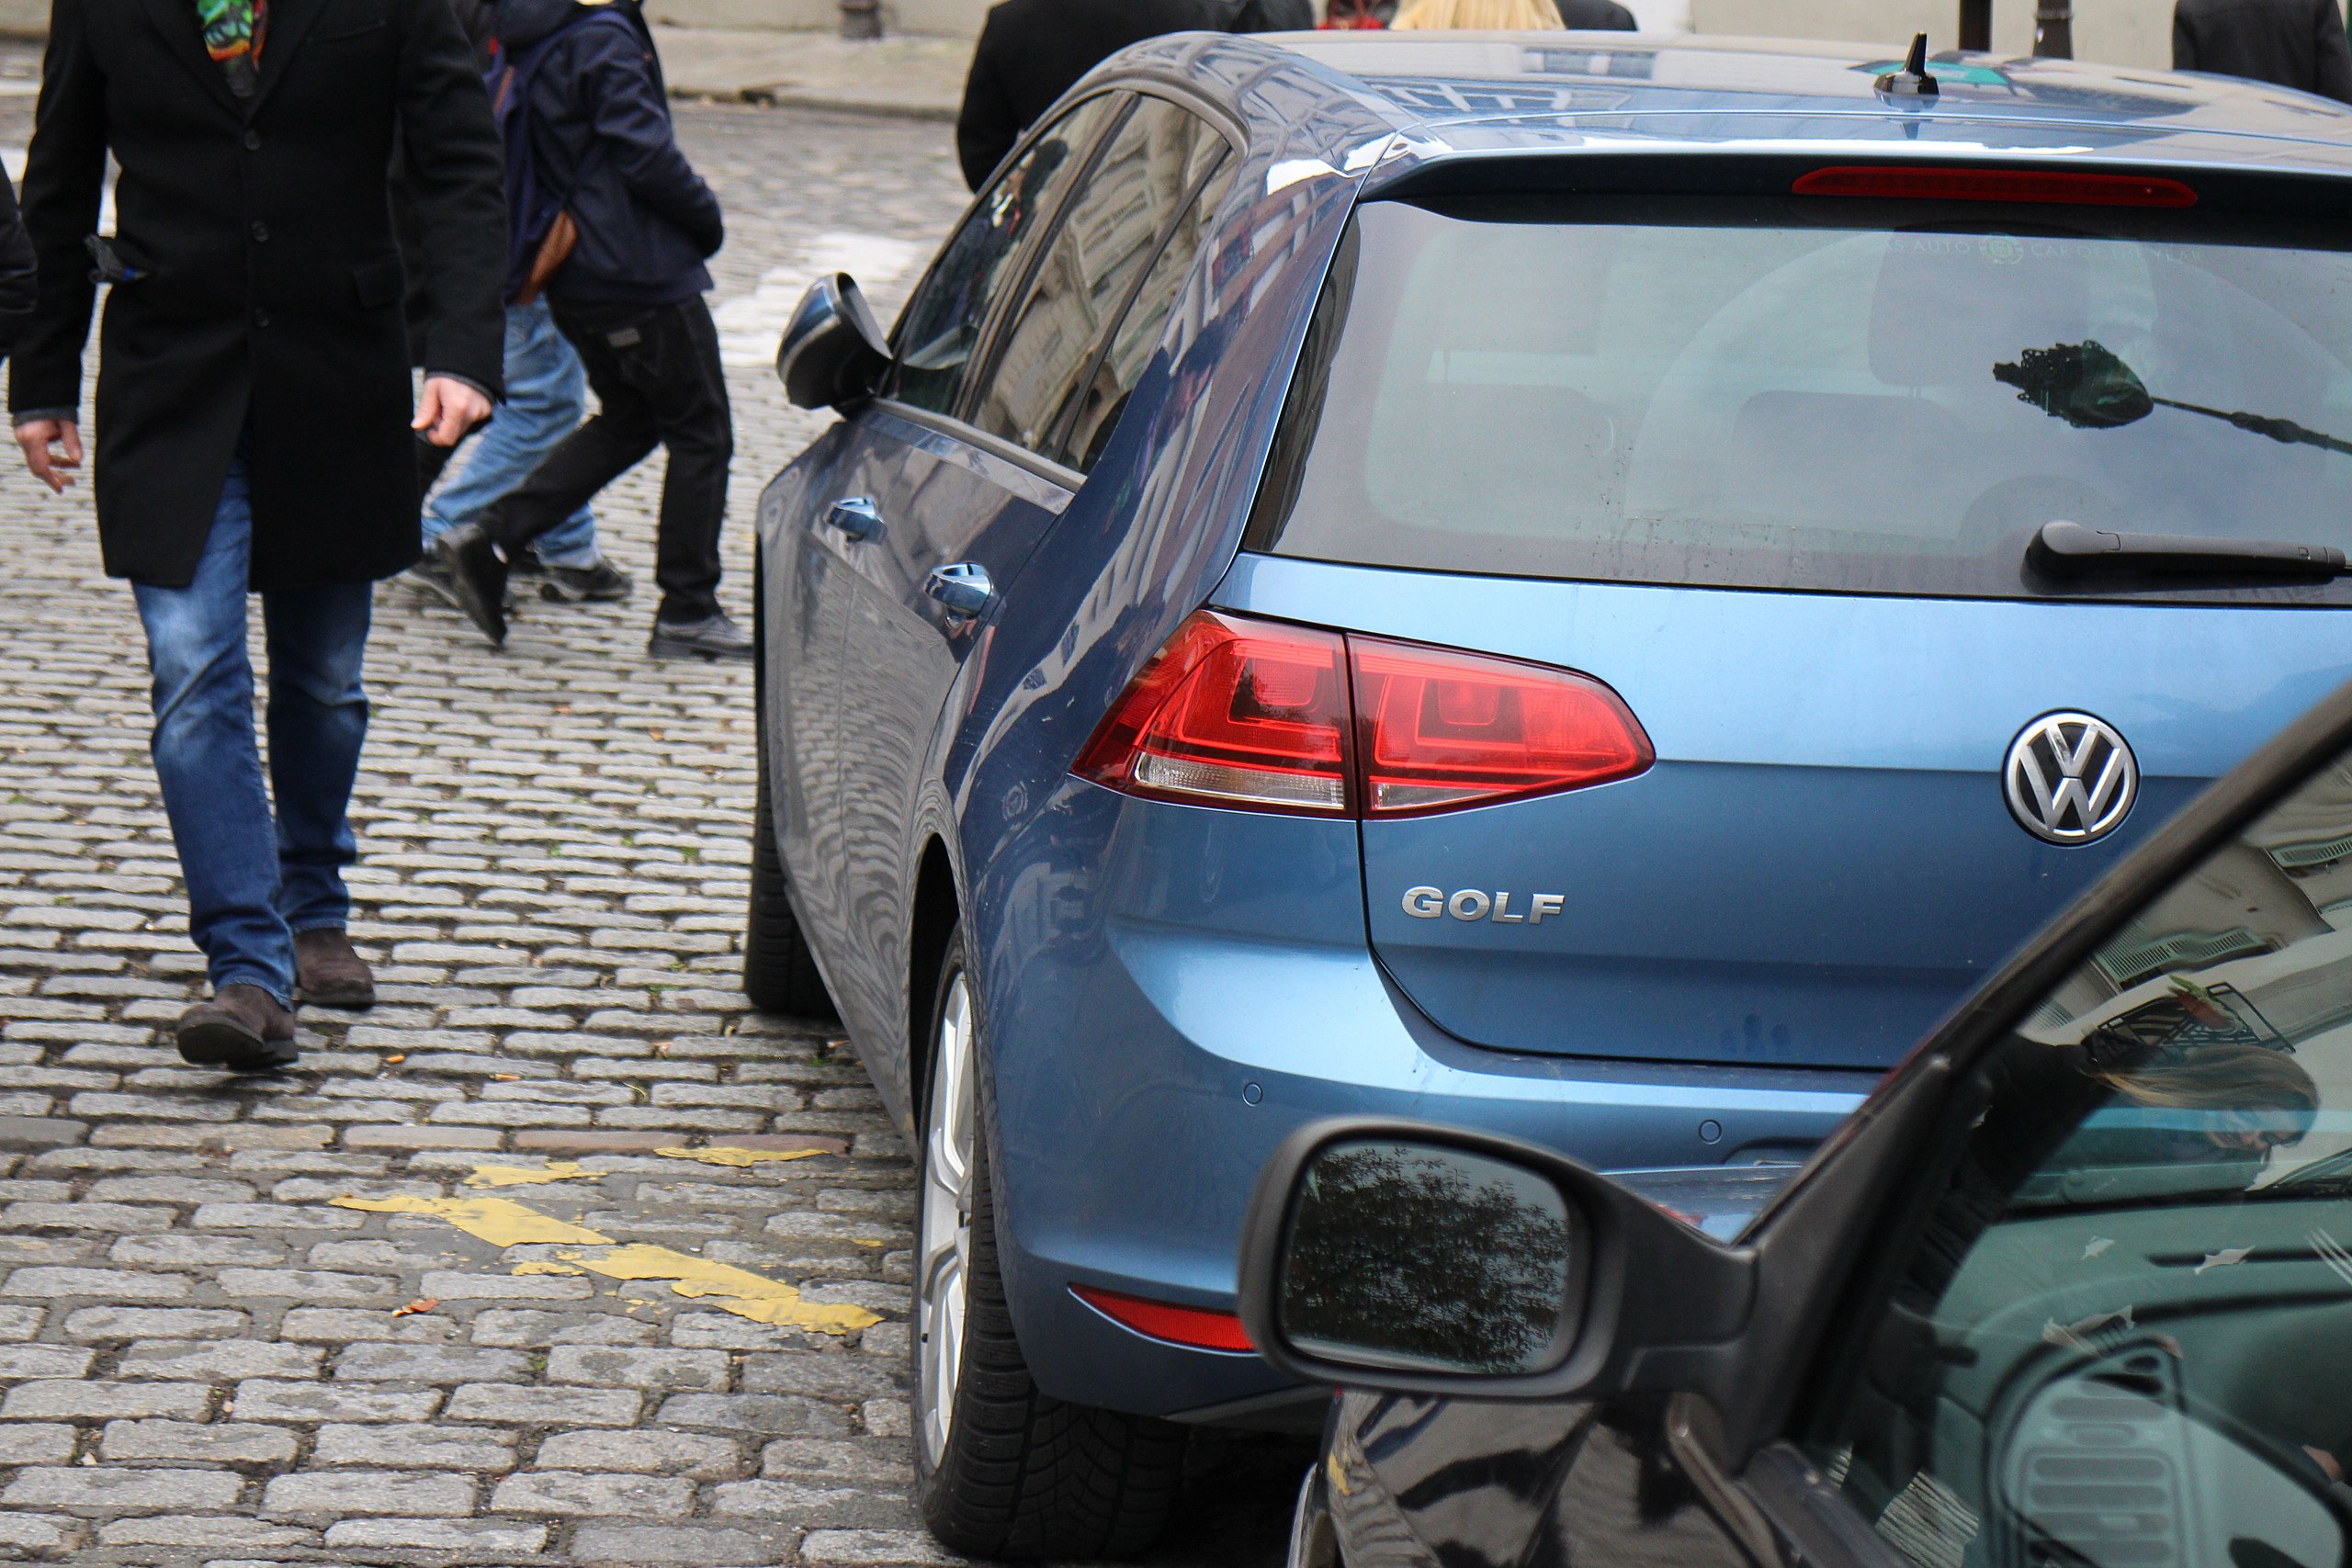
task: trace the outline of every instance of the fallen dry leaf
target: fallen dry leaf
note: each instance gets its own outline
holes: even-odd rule
[[[493,1081],[507,1082],[519,1081],[520,1075],[505,1073],[492,1075]]]
[[[405,1054],[396,1054],[383,1057],[384,1064],[389,1066],[401,1064],[407,1059]]]
[[[429,1314],[438,1307],[438,1299],[420,1297],[413,1300],[401,1307],[395,1309],[391,1315],[396,1318],[415,1314]]]

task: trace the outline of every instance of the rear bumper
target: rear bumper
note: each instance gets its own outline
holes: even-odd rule
[[[1254,1355],[1194,1350],[1144,1338],[1075,1299],[1073,1283],[1217,1311],[1233,1308],[1241,1211],[1278,1142],[1302,1123],[1337,1114],[1405,1117],[1507,1133],[1554,1147],[1602,1169],[1697,1165],[1817,1143],[1859,1102],[1876,1075],[1781,1068],[1698,1067],[1505,1055],[1464,1045],[1432,1028],[1383,975],[1363,941],[1352,827],[1136,802],[1076,784],[1062,805],[1081,822],[1106,814],[1102,870],[1043,895],[1062,922],[1012,919],[982,937],[1012,967],[983,964],[993,1083],[993,1128],[1007,1281],[1021,1341],[1043,1389],[1060,1398],[1150,1414],[1257,1422],[1256,1402],[1286,1385]],[[1216,930],[1190,919],[1193,889],[1222,915]],[[1271,865],[1282,868],[1281,886],[1256,887]]]

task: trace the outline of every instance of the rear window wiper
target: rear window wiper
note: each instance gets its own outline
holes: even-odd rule
[[[2222,537],[2107,532],[2060,519],[2043,525],[2028,548],[2029,561],[2045,569],[2072,571],[2114,569],[2144,572],[2238,573],[2335,577],[2346,571],[2346,552],[2325,546]]]

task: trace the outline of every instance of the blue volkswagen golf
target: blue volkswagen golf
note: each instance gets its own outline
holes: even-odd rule
[[[1898,58],[1599,34],[1165,38],[1115,57],[1072,91],[997,171],[887,336],[845,276],[811,290],[778,356],[794,400],[842,415],[765,491],[759,512],[761,792],[745,982],[763,1007],[838,1013],[922,1163],[913,1356],[917,1502],[943,1540],[978,1555],[1089,1556],[1138,1548],[1170,1506],[1190,1426],[1315,1424],[1323,1400],[1254,1356],[1234,1314],[1238,1224],[1256,1172],[1294,1128],[1335,1113],[1397,1115],[1514,1134],[1614,1170],[1790,1162],[1821,1139],[1939,1014],[2173,809],[2352,671],[2343,550],[2352,536],[2352,113],[2245,84],[1984,57]],[[2182,960],[2263,950],[2253,922],[2187,937],[2127,931],[2084,976],[2116,994]],[[2246,885],[2328,874],[2350,841],[2232,867]]]

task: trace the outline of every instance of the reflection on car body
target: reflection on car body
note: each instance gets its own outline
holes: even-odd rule
[[[1322,1395],[1249,1351],[1236,1314],[1235,1252],[1250,1177],[1292,1130],[1330,1113],[1410,1113],[1518,1135],[1629,1178],[1715,1232],[1737,1223],[1682,1172],[1725,1167],[1743,1203],[1837,1127],[1909,1044],[2043,921],[2351,668],[2352,583],[2312,570],[2244,570],[2257,543],[2352,544],[2352,461],[2292,434],[2337,431],[2352,403],[2352,260],[2340,245],[2345,154],[2301,99],[2058,62],[1931,62],[1938,96],[1882,93],[1887,65],[1828,47],[1332,35],[1159,39],[1106,62],[1017,146],[949,238],[887,339],[839,276],[819,286],[779,355],[795,398],[842,414],[765,490],[760,509],[761,793],[745,981],[763,1006],[838,1011],[922,1168],[914,1290],[916,1503],[954,1546],[1083,1559],[1140,1546],[1173,1497],[1188,1425],[1312,1426]],[[2099,421],[2055,417],[1993,372],[2034,350],[2098,344]],[[2277,919],[2149,932],[2148,952],[2270,941]],[[2283,1032],[2299,1013],[2252,974],[2218,976]],[[2114,987],[2064,999],[2082,1018],[2154,972],[2119,946]],[[2059,569],[2067,525],[2119,561]],[[1656,1321],[1701,1326],[1706,1303],[1657,1302]],[[2145,540],[2199,540],[2192,570]],[[1053,1459],[1007,1482],[1001,1453]]]

